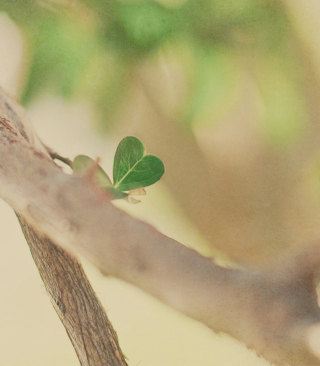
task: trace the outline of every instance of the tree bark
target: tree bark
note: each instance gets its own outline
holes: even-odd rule
[[[123,366],[127,365],[118,343],[117,336],[100,302],[96,296],[86,276],[80,263],[72,256],[64,250],[54,244],[51,240],[46,237],[39,237],[33,229],[27,224],[23,218],[18,216],[21,227],[25,237],[29,245],[31,253],[51,300],[52,304],[65,328],[79,359],[81,366]]]
[[[119,346],[117,336],[101,304],[95,294],[85,274],[81,265],[75,257],[57,245],[45,235],[39,235],[26,221],[21,215],[17,214],[22,230],[30,248],[31,253],[52,303],[60,319],[64,326],[76,352],[82,366],[127,366],[126,362]],[[33,133],[31,127],[21,107],[1,90],[0,93],[0,115],[10,119],[13,127],[12,132],[16,128],[22,138],[29,143],[31,147],[46,157],[46,151]]]

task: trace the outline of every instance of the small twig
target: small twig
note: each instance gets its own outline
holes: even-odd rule
[[[71,169],[72,167],[72,161],[68,158],[63,157],[58,153],[53,150],[47,146],[43,144],[44,147],[47,151],[52,159],[56,159],[64,163],[70,167]]]

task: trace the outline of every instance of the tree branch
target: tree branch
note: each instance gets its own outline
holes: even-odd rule
[[[296,258],[284,258],[270,268],[260,272],[247,269],[239,270],[222,268],[203,256],[158,232],[148,224],[135,219],[113,206],[108,195],[96,185],[90,172],[84,175],[67,175],[44,153],[33,147],[10,121],[0,118],[0,194],[29,226],[33,227],[38,238],[48,237],[66,250],[84,255],[105,274],[111,274],[137,286],[160,300],[208,326],[215,331],[225,332],[242,341],[270,360],[279,364],[288,363],[295,366],[320,366],[320,359],[313,354],[308,335],[313,326],[319,326],[320,316],[315,287],[315,277],[320,267],[320,251],[317,247],[303,252]],[[60,292],[52,291],[59,316],[64,313],[66,295],[60,288]],[[51,279],[50,272],[45,267],[42,271],[44,280]],[[96,315],[85,317],[83,321],[97,322]],[[26,236],[35,241],[34,234],[24,228]],[[58,259],[64,251],[58,249],[54,254]],[[48,241],[44,239],[43,244],[48,248],[44,253],[50,252]],[[60,264],[54,273],[58,278],[61,270]],[[83,323],[79,322],[73,329],[80,329]],[[82,309],[88,309],[86,304],[82,302]],[[75,270],[76,274],[79,266],[74,264]],[[67,299],[73,298],[73,291]],[[67,323],[72,317],[66,317]]]
[[[123,366],[127,365],[119,347],[117,336],[112,327],[101,304],[95,294],[81,266],[75,258],[61,248],[55,245],[52,241],[45,237],[39,237],[33,229],[22,218],[18,216],[23,232],[28,243],[34,260],[50,297],[52,303],[58,315],[66,330],[80,361],[83,366],[90,365],[94,366],[99,365],[119,365]]]
[[[95,294],[80,264],[76,258],[54,244],[54,242],[44,235],[38,235],[32,227],[28,225],[23,216],[18,215],[22,230],[28,243],[33,257],[52,303],[70,338],[82,366],[127,366],[118,344],[117,336],[113,329],[101,304]],[[3,119],[3,123],[11,132],[13,136],[19,136],[29,144],[30,149],[43,158],[49,159],[45,149],[34,134],[22,108],[0,89],[0,115],[10,118],[10,122]],[[32,175],[32,168],[28,163],[25,167],[27,174]],[[8,139],[9,144],[15,144],[14,139]]]

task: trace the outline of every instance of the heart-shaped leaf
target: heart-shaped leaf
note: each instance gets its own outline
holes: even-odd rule
[[[115,154],[113,170],[114,187],[120,191],[125,191],[145,187],[153,184],[161,178],[165,170],[162,161],[154,155],[145,155],[145,148],[139,139],[132,136],[130,136],[123,139],[119,144]]]
[[[104,170],[98,165],[95,174],[95,178],[98,185],[102,188],[109,191],[111,194],[113,199],[118,199],[127,197],[127,194],[119,191],[114,188],[112,184],[110,179]],[[76,172],[83,173],[87,171],[95,165],[96,163],[94,160],[87,156],[83,155],[78,155],[74,160],[72,164],[73,171]]]

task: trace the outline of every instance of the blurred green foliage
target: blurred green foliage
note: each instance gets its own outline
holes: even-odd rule
[[[229,48],[222,44],[218,44],[213,47],[207,47],[201,44],[200,45],[195,42],[193,46],[194,51],[193,56],[194,62],[192,92],[190,100],[185,109],[184,121],[189,122],[191,126],[199,121],[210,121],[214,118],[220,118],[228,103],[227,109],[234,103],[234,92],[239,82],[237,76],[239,72],[239,68],[236,62],[235,55]]]
[[[290,47],[290,28],[286,15],[279,2],[260,0],[192,0],[180,1],[114,0],[84,0],[79,2],[66,0],[25,0],[0,1],[0,11],[6,12],[21,28],[26,36],[29,53],[28,76],[21,99],[25,105],[45,91],[68,97],[80,95],[93,103],[100,120],[105,128],[112,125],[112,118],[126,96],[136,66],[157,55],[164,48],[170,48],[173,55],[179,59],[179,42],[188,48],[189,61],[181,64],[181,68],[191,85],[187,99],[181,106],[181,118],[189,129],[196,122],[213,120],[229,109],[239,86],[239,76],[249,72],[254,76],[265,108],[265,132],[272,140],[279,141],[293,138],[299,130],[299,117],[304,112],[296,84],[294,51]]]
[[[153,50],[163,42],[165,38],[172,34],[177,27],[178,20],[177,13],[166,8],[155,2],[145,1],[131,2],[123,3],[119,2],[115,8],[113,20],[111,26],[105,31],[105,36],[107,44],[111,43],[127,57],[144,57],[149,52]]]
[[[83,75],[92,56],[95,52],[97,43],[94,35],[91,30],[86,29],[74,19],[59,18],[57,19],[49,19],[45,21],[39,22],[37,28],[33,27],[30,31],[32,46],[32,60],[30,67],[28,84],[25,91],[22,101],[27,104],[36,95],[38,90],[49,88],[53,91],[66,97],[70,96],[74,90],[78,79]]]

